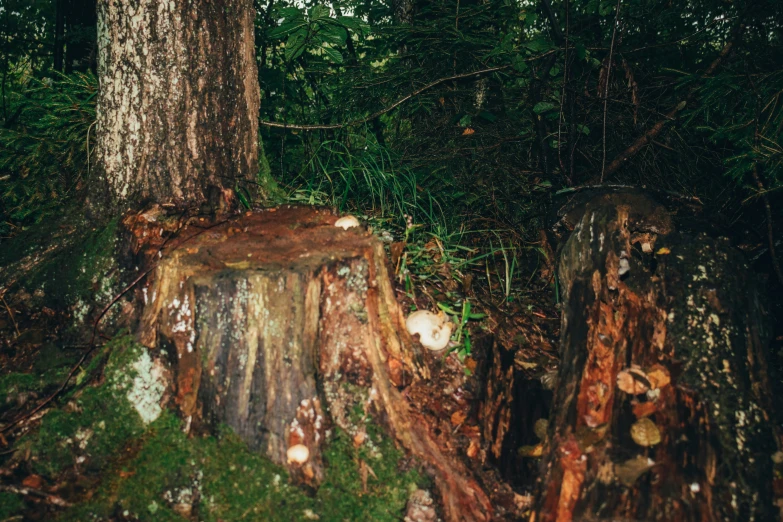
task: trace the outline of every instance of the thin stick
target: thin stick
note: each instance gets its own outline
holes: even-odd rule
[[[611,79],[611,71],[613,54],[621,2],[621,0],[617,0],[616,12],[609,53],[606,78],[603,96],[604,105],[603,110],[603,125],[602,168],[601,172],[600,183],[603,183],[606,166],[606,127],[607,117],[608,97],[609,87]]]
[[[779,282],[783,285],[783,272],[776,254],[774,238],[773,221],[769,199],[766,194],[764,186],[758,174],[758,168],[756,163],[753,164],[752,173],[753,177],[764,204],[767,224],[769,251],[773,266],[773,268],[778,278]]]
[[[1,294],[0,297],[8,313],[14,327],[16,334],[16,338],[20,337],[20,332],[18,328],[18,326],[15,320],[14,315],[12,311],[7,303],[4,298],[4,294]]]
[[[352,125],[361,124],[366,123],[382,115],[391,111],[412,98],[444,82],[485,74],[502,70],[511,67],[507,65],[472,72],[455,75],[437,80],[428,84],[421,88],[416,90],[400,99],[388,107],[376,112],[365,118],[354,120],[341,124],[319,125],[299,125],[275,122],[259,121],[259,124],[267,127],[306,131],[317,130],[329,130],[340,129]]]
[[[25,496],[35,497],[36,498],[41,499],[47,503],[53,505],[60,507],[70,507],[74,505],[58,496],[47,493],[38,489],[27,487],[21,487],[9,485],[0,485],[0,491],[5,491]]]

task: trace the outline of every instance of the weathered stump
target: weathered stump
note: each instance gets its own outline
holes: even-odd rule
[[[764,356],[768,333],[756,283],[740,253],[734,250],[725,238],[689,231],[676,222],[666,207],[639,193],[615,193],[597,197],[573,212],[575,227],[560,253],[559,276],[564,302],[561,336],[561,359],[533,521],[605,520],[772,520],[772,455],[776,449],[770,418]]]
[[[208,229],[189,226],[162,253],[152,279],[141,291],[144,307],[140,339],[148,347],[167,351],[174,369],[173,396],[182,416],[194,425],[211,429],[221,422],[231,427],[251,446],[287,467],[295,481],[317,487],[323,472],[322,449],[333,424],[348,432],[359,445],[364,439],[362,425],[353,415],[356,411],[372,414],[409,451],[431,469],[447,520],[489,520],[491,508],[484,494],[460,464],[445,457],[430,437],[427,420],[408,405],[399,390],[416,379],[427,377],[427,368],[421,364],[414,343],[404,330],[404,321],[388,277],[382,244],[361,228],[344,229],[334,226],[335,215],[310,208],[283,208],[244,214]],[[309,456],[304,464],[290,461],[287,449],[300,444],[307,447]]]

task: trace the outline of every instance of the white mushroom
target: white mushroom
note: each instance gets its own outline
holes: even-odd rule
[[[451,336],[453,325],[444,314],[437,314],[424,310],[420,310],[409,315],[406,321],[406,328],[411,335],[418,334],[420,339],[420,343],[426,348],[433,351],[440,351],[447,347]]]
[[[360,224],[357,218],[352,215],[347,215],[338,219],[333,225],[337,227],[341,227],[346,230],[353,227],[358,227]]]
[[[300,465],[305,463],[309,458],[309,451],[308,447],[302,444],[297,444],[288,448],[287,453],[287,459],[288,463],[295,463]]]

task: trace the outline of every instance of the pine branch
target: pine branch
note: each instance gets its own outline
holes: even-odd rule
[[[626,149],[614,158],[612,162],[607,166],[602,176],[610,175],[620,169],[624,164],[658,136],[664,128],[668,122],[673,121],[679,112],[683,110],[687,105],[691,101],[695,98],[696,88],[692,88],[686,97],[665,115],[665,118],[657,122],[648,130]],[[744,29],[744,24],[740,24],[735,32],[734,38],[726,44],[719,55],[710,65],[701,76],[702,79],[712,76],[717,69],[734,48]]]

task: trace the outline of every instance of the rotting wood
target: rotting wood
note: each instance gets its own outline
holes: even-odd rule
[[[232,427],[249,445],[288,468],[294,481],[316,487],[323,472],[322,450],[329,428],[334,424],[361,441],[361,426],[350,415],[357,410],[374,416],[405,449],[423,462],[432,473],[446,520],[490,521],[492,509],[486,495],[464,465],[446,453],[432,440],[430,420],[406,401],[400,390],[428,376],[428,369],[408,334],[388,276],[382,244],[360,228],[346,230],[332,225],[337,217],[326,211],[301,207],[286,207],[242,214],[207,231],[188,225],[178,233],[182,237],[199,234],[180,248],[164,248],[156,270],[137,294],[144,307],[139,336],[144,345],[167,353],[174,370],[173,396],[179,411],[194,429],[211,429],[222,422]],[[302,466],[286,461],[287,448],[300,443],[309,448],[309,460]],[[159,228],[154,219],[128,219],[126,223],[146,229]],[[148,248],[155,251],[155,236],[135,229],[135,238],[154,237]],[[139,258],[157,257],[145,255],[143,246]]]
[[[707,520],[769,520],[773,517],[771,457],[776,448],[764,359],[769,332],[757,284],[741,255],[723,237],[688,230],[662,205],[641,193],[602,194],[573,212],[575,227],[560,252],[559,273],[564,302],[561,337],[561,361],[533,519],[539,522],[601,519],[686,521]]]

